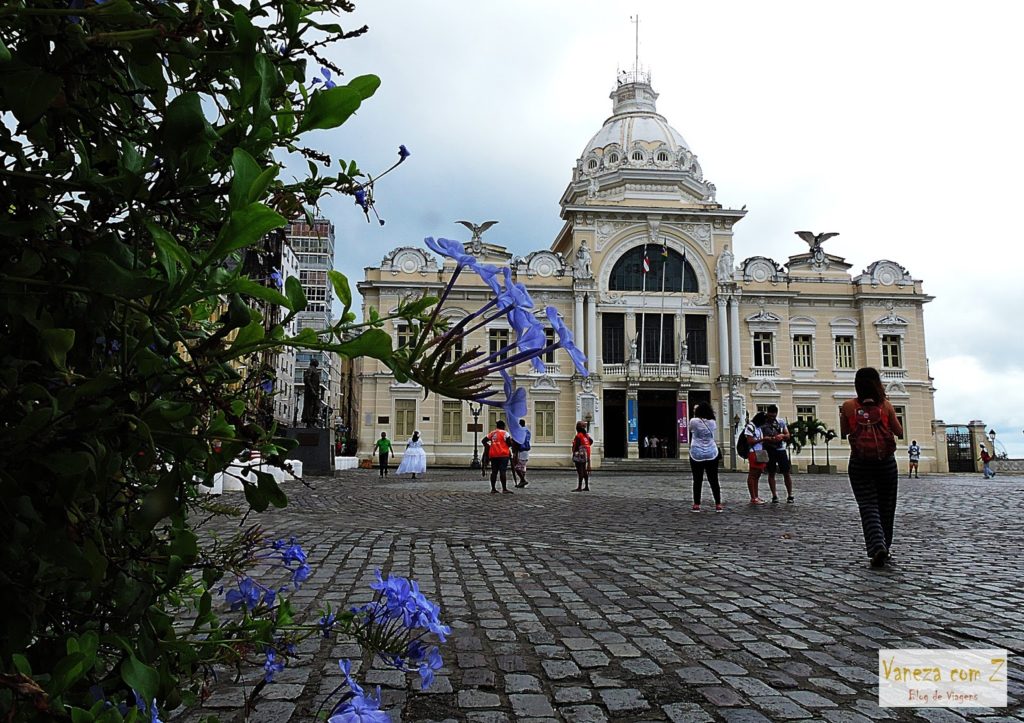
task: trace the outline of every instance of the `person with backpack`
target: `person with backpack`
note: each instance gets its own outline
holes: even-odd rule
[[[512,437],[506,430],[506,424],[504,420],[497,420],[495,429],[486,436],[486,445],[488,452],[488,457],[491,468],[490,477],[491,493],[498,493],[496,485],[499,475],[503,493],[511,494],[512,490],[507,489],[507,472],[511,455],[511,447]]]
[[[763,447],[763,438],[762,427],[767,423],[767,416],[765,412],[757,412],[744,428],[737,443],[737,453],[747,458],[749,463],[747,482],[751,505],[762,505],[766,503],[758,494],[758,489],[760,476],[767,466],[768,458],[768,453]]]
[[[840,428],[842,437],[849,440],[851,451],[848,469],[852,490],[859,508],[866,548],[872,567],[882,568],[890,558],[898,487],[898,470],[895,456],[897,435],[902,436],[903,430],[892,405],[887,399],[878,371],[870,366],[858,370],[855,376],[856,398],[844,402],[841,408]]]
[[[914,439],[908,449],[909,465],[908,478],[914,478],[919,479],[919,471],[918,471],[921,452],[921,448]]]
[[[990,463],[993,458],[984,445],[981,445],[980,457],[983,465],[983,469],[984,479],[989,479],[995,477],[996,473],[991,468]]]
[[[523,443],[515,445],[515,452],[513,462],[513,479],[519,478],[515,485],[518,489],[527,487],[529,483],[526,478],[526,472],[531,446],[531,432],[526,426],[526,419],[520,419],[518,424],[525,429],[525,437]]]
[[[576,424],[576,433],[572,445],[572,459],[578,475],[578,486],[572,491],[589,491],[589,479],[591,472],[591,447],[594,441],[587,431],[587,426],[585,422],[579,420]]]

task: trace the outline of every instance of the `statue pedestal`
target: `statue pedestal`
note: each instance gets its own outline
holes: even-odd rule
[[[287,454],[285,458],[298,460],[303,463],[303,476],[334,476],[334,430],[312,427],[298,427],[285,429],[285,437],[299,440],[298,446]]]

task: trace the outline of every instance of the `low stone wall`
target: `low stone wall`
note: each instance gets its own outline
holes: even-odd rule
[[[1024,475],[1024,459],[995,459],[990,463],[994,472],[1012,475],[1017,474]]]

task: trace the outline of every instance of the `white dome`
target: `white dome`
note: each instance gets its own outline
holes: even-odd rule
[[[665,118],[657,113],[655,104],[658,94],[653,91],[647,74],[623,74],[619,77],[619,84],[609,97],[613,100],[613,115],[606,120],[603,126],[588,143],[580,157],[586,157],[595,151],[602,151],[610,146],[617,146],[623,151],[628,153],[636,143],[646,144],[651,149],[661,147],[675,157],[680,151],[689,151],[689,147],[681,134],[668,124]]]

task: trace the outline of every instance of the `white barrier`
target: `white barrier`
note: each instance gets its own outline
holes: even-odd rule
[[[337,456],[334,458],[335,466],[335,470],[356,469],[359,467],[359,461],[358,457],[345,457]]]
[[[200,487],[201,490],[214,495],[218,495],[224,492],[239,492],[244,490],[243,479],[252,484],[259,483],[254,472],[266,472],[273,476],[279,486],[286,482],[301,479],[303,470],[303,463],[298,460],[288,460],[292,468],[292,473],[264,463],[258,457],[246,461],[237,458],[224,472],[215,474],[213,488]]]

